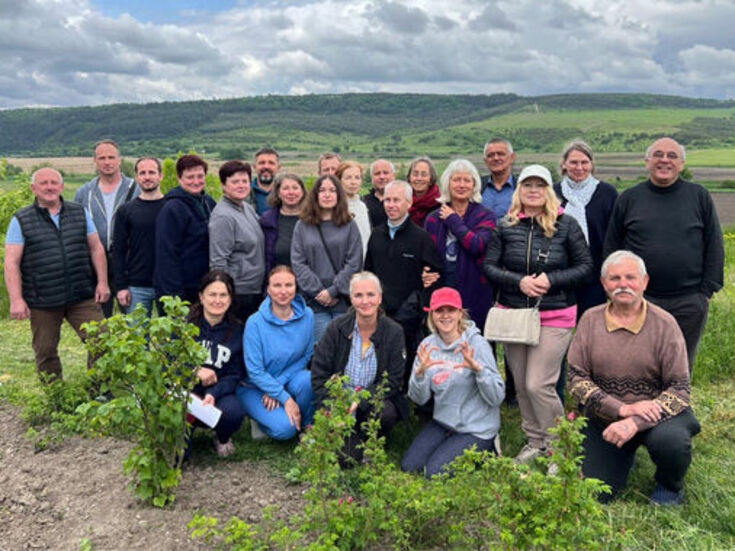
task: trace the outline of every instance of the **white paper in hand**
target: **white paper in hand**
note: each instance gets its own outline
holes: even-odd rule
[[[188,407],[188,412],[209,427],[214,428],[217,424],[222,413],[219,409],[212,405],[203,403],[202,399],[192,393],[189,398]]]

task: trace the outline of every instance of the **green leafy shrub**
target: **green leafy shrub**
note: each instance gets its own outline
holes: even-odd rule
[[[31,203],[34,199],[29,186],[29,175],[18,171],[4,159],[0,159],[0,186],[7,191],[0,193],[0,230],[4,236],[7,230],[8,225],[14,213],[19,209]],[[4,245],[0,245],[0,319],[6,319],[9,314],[9,301],[4,279]]]
[[[218,519],[197,515],[189,524],[193,537],[202,539],[211,545],[235,549],[352,549],[375,548],[406,549],[446,548],[508,549],[620,549],[628,539],[623,533],[613,531],[596,497],[607,488],[598,480],[582,478],[580,471],[581,429],[586,420],[572,416],[559,420],[553,455],[540,462],[544,465],[553,460],[558,465],[558,475],[550,476],[514,461],[471,449],[452,463],[448,472],[428,481],[422,477],[402,472],[386,455],[377,417],[370,419],[363,428],[369,436],[364,446],[364,462],[348,472],[340,470],[337,459],[345,437],[354,426],[354,418],[348,412],[348,405],[367,391],[351,391],[339,378],[329,382],[330,397],[325,408],[316,414],[314,425],[303,435],[297,452],[301,459],[300,476],[310,486],[304,494],[307,501],[304,512],[287,520],[274,520],[275,507],[265,511],[262,523],[251,524],[234,517],[220,527]],[[370,397],[376,412],[383,395]]]
[[[186,322],[189,307],[177,297],[162,297],[166,317],[146,318],[143,308],[139,307],[131,314],[114,316],[99,324],[91,323],[85,325],[88,335],[87,348],[97,358],[90,375],[100,382],[100,392],[109,394],[113,397],[104,403],[92,402],[80,406],[79,412],[87,417],[92,428],[103,433],[127,436],[135,443],[124,463],[124,472],[133,477],[131,487],[137,497],[156,506],[163,506],[174,501],[174,491],[180,480],[182,463],[189,430],[187,419],[187,403],[195,381],[193,370],[206,358],[206,351],[195,339],[199,328]]]
[[[70,382],[60,379],[45,380],[39,387],[39,392],[22,389],[14,390],[21,395],[15,397],[23,404],[21,416],[29,425],[25,435],[32,439],[37,452],[60,443],[66,436],[84,431],[84,425],[77,414],[77,408],[88,400],[89,386],[87,382]]]

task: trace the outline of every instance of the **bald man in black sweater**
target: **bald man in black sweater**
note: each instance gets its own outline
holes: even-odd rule
[[[607,232],[603,253],[605,257],[616,250],[623,249],[629,250],[644,258],[650,277],[646,298],[673,314],[685,337],[690,373],[693,366],[697,345],[706,322],[710,297],[723,286],[724,272],[724,252],[723,237],[714,204],[708,191],[702,186],[678,178],[685,161],[685,149],[672,138],[661,138],[653,143],[646,152],[645,165],[649,175],[649,179],[623,192],[616,202]]]

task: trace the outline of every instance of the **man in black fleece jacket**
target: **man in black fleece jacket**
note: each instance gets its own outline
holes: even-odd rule
[[[710,297],[723,286],[724,272],[724,249],[722,233],[711,196],[703,186],[682,180],[679,176],[685,161],[685,149],[672,138],[661,138],[653,143],[646,152],[645,163],[649,179],[623,192],[616,202],[606,236],[603,253],[604,257],[619,249],[629,250],[643,257],[651,279],[646,292],[647,299],[673,314],[685,337],[690,373],[693,366],[697,345],[706,321]]]
[[[387,314],[403,327],[407,354],[405,382],[407,384],[417,347],[421,339],[420,329],[424,314],[422,307],[426,304],[433,289],[439,286],[438,280],[425,290],[422,280],[424,270],[439,273],[443,267],[443,263],[429,234],[413,222],[408,213],[411,204],[412,192],[410,185],[403,181],[394,181],[386,185],[383,202],[388,221],[373,229],[369,241],[364,265],[365,269],[376,274],[380,280],[383,287],[383,297],[382,304]]]
[[[178,296],[193,303],[197,300],[197,289],[201,278],[209,269],[209,244],[208,221],[216,202],[204,191],[207,163],[196,155],[183,155],[177,160],[176,167],[179,185],[166,194],[165,203],[156,220],[156,264],[154,272],[154,284],[157,298],[166,295]]]

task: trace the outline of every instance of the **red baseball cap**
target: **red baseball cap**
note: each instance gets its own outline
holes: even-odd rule
[[[428,312],[435,310],[443,306],[450,306],[458,309],[462,309],[462,302],[460,294],[456,289],[449,287],[444,287],[434,291],[432,294],[429,307],[423,309]]]

